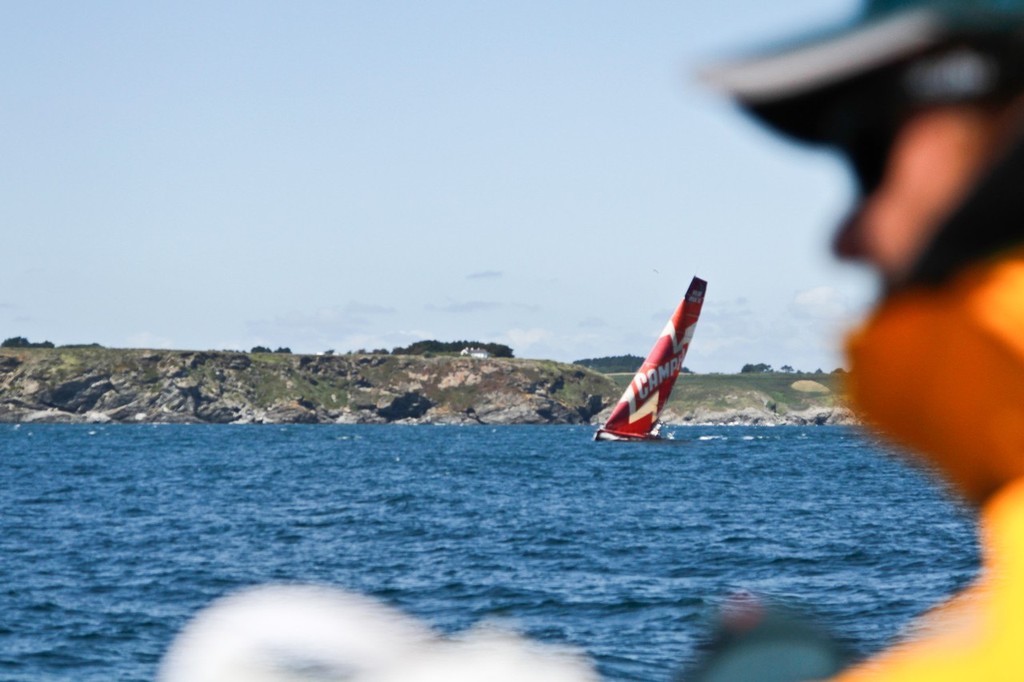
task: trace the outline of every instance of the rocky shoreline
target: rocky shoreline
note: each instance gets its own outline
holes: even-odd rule
[[[667,425],[675,426],[692,425],[731,426],[783,426],[860,425],[860,421],[850,409],[840,406],[831,407],[823,406],[780,414],[767,409],[748,408],[733,410],[714,411],[699,407],[681,416],[673,414],[666,414],[663,420]]]
[[[601,374],[571,365],[532,360],[376,355],[322,356],[262,353],[87,349],[3,349],[0,353],[0,422],[117,423],[473,423],[496,424],[527,423],[586,423],[610,403],[614,384]]]
[[[483,424],[601,424],[622,391],[610,377],[579,366],[542,360],[398,355],[349,355],[323,356],[268,353],[210,352],[88,348],[28,349],[0,349],[0,423],[194,423],[249,424],[314,423]],[[780,410],[772,401],[757,399],[751,407],[723,408],[698,404],[682,409],[673,402],[663,416],[667,425],[704,424],[726,425],[839,424],[856,423],[849,411],[830,400],[798,410]]]

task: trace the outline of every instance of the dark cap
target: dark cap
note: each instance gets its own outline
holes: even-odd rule
[[[851,22],[776,47],[755,55],[717,65],[703,72],[703,81],[729,94],[766,123],[787,134],[810,142],[833,142],[837,101],[848,105],[853,90],[870,105],[887,105],[888,100],[935,102],[981,98],[1006,87],[1007,75],[999,66],[1010,62],[1016,75],[1022,69],[1019,46],[1007,60],[1008,45],[1024,46],[1024,0],[868,0],[862,12]]]

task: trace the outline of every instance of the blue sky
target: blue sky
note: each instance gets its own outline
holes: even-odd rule
[[[709,281],[708,299],[686,364],[697,372],[736,371],[747,361],[829,371],[839,364],[838,338],[872,300],[874,283],[864,272],[834,263],[828,252],[829,231],[851,202],[850,182],[842,163],[824,152],[798,148],[770,136],[694,78],[701,65],[850,17],[858,5],[848,0],[721,0],[711,3],[624,0],[375,2],[10,2],[0,29],[0,157],[0,198],[4,263],[0,271],[0,336],[124,347],[211,349],[289,346],[295,352],[389,348],[426,338],[507,343],[520,356],[558,359],[646,353],[695,273]]]

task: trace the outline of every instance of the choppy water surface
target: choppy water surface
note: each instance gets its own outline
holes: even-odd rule
[[[974,522],[925,476],[886,456],[854,430],[838,427],[797,428],[691,427],[676,429],[676,440],[655,444],[592,443],[590,427],[224,426],[3,426],[0,436],[0,680],[148,680],[174,635],[198,608],[241,587],[268,582],[323,582],[376,596],[446,632],[460,631],[485,619],[500,618],[532,638],[584,649],[607,680],[667,680],[692,657],[720,603],[733,592],[749,590],[814,613],[861,655],[882,646],[916,613],[971,580],[977,568]]]

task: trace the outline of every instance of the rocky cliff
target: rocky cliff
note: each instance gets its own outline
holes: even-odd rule
[[[476,423],[489,424],[600,423],[605,419],[632,375],[604,375],[578,366],[538,360],[390,355],[311,356],[273,353],[205,352],[89,348],[23,349],[0,348],[0,422],[339,423]],[[846,424],[856,422],[841,400],[839,380],[832,376],[760,375],[688,375],[681,377],[662,417],[667,424]]]
[[[605,376],[577,366],[534,360],[378,355],[309,356],[278,353],[198,352],[83,348],[0,349],[0,422],[362,423],[587,423],[619,394],[613,383]]]

